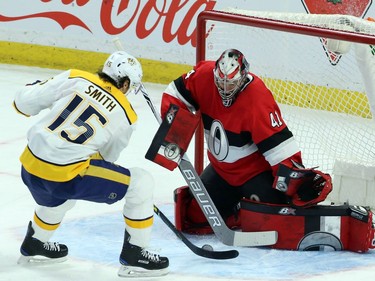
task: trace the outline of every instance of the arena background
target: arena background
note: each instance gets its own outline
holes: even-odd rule
[[[281,1],[265,0],[241,0],[223,1],[201,0],[190,1],[174,0],[131,1],[123,0],[94,1],[84,0],[63,0],[59,1],[37,0],[0,1],[0,63],[34,66],[56,69],[78,68],[90,71],[96,71],[108,54],[115,50],[111,40],[118,37],[123,41],[126,49],[135,56],[139,58],[144,67],[144,81],[165,84],[183,72],[190,69],[195,62],[195,30],[196,18],[200,11],[213,9],[220,10],[228,7],[246,9],[258,11],[273,11],[303,13],[348,14],[360,17],[375,17],[373,0],[356,0],[352,1],[338,0],[285,0]]]

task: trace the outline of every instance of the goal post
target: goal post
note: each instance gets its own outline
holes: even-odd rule
[[[324,172],[329,173],[335,177],[334,167],[337,162],[359,167],[366,166],[366,179],[371,178],[367,168],[373,169],[373,183],[375,179],[375,123],[374,119],[375,101],[375,22],[348,15],[331,15],[250,11],[246,10],[229,9],[221,11],[212,10],[200,12],[197,19],[197,35],[196,62],[204,60],[216,60],[225,49],[232,48],[239,49],[250,63],[250,72],[260,76],[273,93],[282,111],[283,116],[294,135],[301,149],[305,167],[317,167]],[[204,132],[201,126],[197,130],[195,139],[194,164],[199,174],[206,165],[205,155]],[[341,186],[343,181],[339,171],[336,177]]]

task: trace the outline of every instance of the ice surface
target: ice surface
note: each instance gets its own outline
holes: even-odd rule
[[[11,106],[16,89],[27,83],[48,78],[59,72],[54,70],[8,65],[0,65],[0,157],[0,280],[27,281],[31,280],[44,281],[88,280],[92,281],[113,280],[122,280],[116,275],[119,267],[118,256],[122,245],[124,224],[121,212],[123,201],[112,205],[97,204],[88,202],[78,202],[75,208],[69,211],[54,237],[58,241],[67,244],[70,252],[68,262],[45,266],[22,267],[16,264],[19,254],[19,248],[34,210],[34,201],[21,180],[19,157],[26,144],[26,133],[31,124],[40,117],[26,118],[16,113]],[[166,276],[148,279],[172,281],[197,280],[207,281],[214,280],[334,280],[346,281],[359,280],[373,280],[375,275],[375,250],[362,254],[347,252],[298,252],[274,250],[263,248],[236,248],[240,253],[238,258],[230,260],[211,260],[197,256],[190,251],[156,215],[151,247],[160,250],[161,254],[170,257],[170,273]],[[149,170],[154,175],[157,187],[155,191],[155,203],[173,222],[173,202],[172,193],[175,188],[185,184],[177,169],[173,173],[143,158],[157,128],[157,123],[142,96],[138,95],[130,98],[140,118],[138,127],[129,146],[122,154],[118,163],[127,167],[140,166]],[[215,250],[233,249],[217,241],[214,236],[206,236],[202,237],[188,236],[195,245],[211,244]],[[151,96],[157,105],[157,94],[164,89],[163,85],[145,84]]]

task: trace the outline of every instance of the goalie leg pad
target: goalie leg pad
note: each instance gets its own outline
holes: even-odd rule
[[[194,114],[187,110],[174,104],[171,104],[158,130],[155,135],[151,144],[145,156],[145,158],[154,162],[172,171],[177,167],[182,157],[186,151],[198,125],[200,120],[200,114]]]
[[[277,249],[296,250],[322,250],[326,249],[345,250],[362,253],[366,252],[370,249],[375,247],[374,227],[372,221],[372,213],[369,209],[365,207],[345,205],[335,206],[325,206],[319,205],[309,208],[298,208],[287,205],[273,205],[261,203],[244,199],[241,203],[240,215],[242,223],[242,231],[246,232],[276,230],[278,233],[278,242],[270,247]]]
[[[175,225],[177,230],[192,234],[197,234],[201,235],[214,233],[200,208],[199,204],[197,202],[193,197],[190,192],[188,186],[184,186],[179,188],[174,191],[175,211]]]
[[[188,186],[185,186],[178,188],[174,191],[175,213],[175,225],[177,230],[192,234],[203,235],[208,234],[212,234],[213,232],[208,222],[197,201],[193,197],[190,192]],[[225,219],[226,225],[231,229],[239,229],[241,226],[241,222],[238,213],[234,214]]]

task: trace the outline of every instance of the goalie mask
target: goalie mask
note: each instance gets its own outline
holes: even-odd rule
[[[121,86],[120,83],[122,79],[126,77],[130,80],[129,84],[129,88],[126,94],[128,94],[131,92],[136,92],[140,85],[142,79],[143,73],[141,65],[137,59],[133,56],[123,51],[118,51],[111,54],[105,62],[103,67],[102,72],[106,74],[110,77],[116,82],[118,86]]]
[[[227,107],[231,106],[238,94],[242,89],[246,81],[248,80],[247,77],[249,70],[249,65],[244,56],[241,52],[235,49],[229,49],[224,51],[220,57],[216,62],[214,72],[214,79],[220,95],[223,100],[223,105]]]

